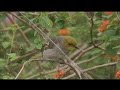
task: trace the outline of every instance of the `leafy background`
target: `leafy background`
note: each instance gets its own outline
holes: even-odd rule
[[[0,29],[0,79],[14,79],[18,73],[24,62],[28,60],[29,59],[28,57],[18,61],[19,62],[15,62],[14,61],[19,57],[24,55],[25,54],[29,51],[33,50],[34,48],[41,49],[44,42],[45,42],[43,38],[39,35],[38,31],[34,30],[30,27],[19,20],[15,18],[15,23],[9,24],[11,25],[5,26],[6,25],[7,25],[5,20],[8,18],[8,13],[4,12],[0,12],[0,22],[1,20]],[[105,12],[94,12],[94,16],[93,18],[94,22],[93,33],[93,40],[97,42],[99,42],[104,41],[102,45],[100,47],[105,49],[105,51],[103,51],[97,48],[95,48],[85,53],[82,57],[77,60],[77,62],[88,60],[97,56],[99,56],[96,58],[88,62],[80,64],[79,66],[85,69],[111,62],[119,61],[119,54],[116,54],[119,52],[120,44],[120,27],[119,12],[114,12],[113,11],[111,15],[105,14]],[[59,34],[58,35],[59,30],[63,28],[67,28],[71,32],[71,36],[72,36],[77,40],[78,44],[79,45],[83,43],[87,44],[89,48],[93,44],[89,43],[91,42],[90,25],[90,19],[86,13],[87,12],[23,12],[22,11],[23,15],[17,15],[20,17],[24,19],[27,17],[29,21],[34,23],[39,27],[46,33],[46,29],[48,30],[51,36],[58,36]],[[29,78],[30,79],[42,79],[49,78],[53,79],[53,74],[57,73],[55,72],[49,73],[44,75],[44,74],[40,72],[44,72],[49,71],[55,69],[57,64],[55,63],[48,62],[44,62],[41,64],[42,68],[38,70],[36,66],[36,62],[34,62],[26,65],[26,66],[19,78],[25,79]],[[89,71],[87,72],[95,78],[93,79],[107,79],[116,78],[115,74],[120,68],[119,63],[115,65],[99,68]],[[98,28],[99,28],[101,24],[104,20],[109,20],[110,23],[107,27],[103,32],[99,32]],[[71,72],[67,72],[63,78],[66,77],[71,74]],[[26,36],[28,41],[27,42],[21,33],[22,32]],[[8,63],[13,61],[14,62],[8,65]],[[72,77],[75,78],[76,80],[76,77]]]

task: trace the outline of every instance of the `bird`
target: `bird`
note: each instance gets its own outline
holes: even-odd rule
[[[46,40],[46,44],[47,43],[49,44],[45,47],[46,48],[42,50],[42,53],[40,49],[37,54],[34,55],[29,58],[29,61],[33,61],[37,60],[39,62],[32,62],[31,64],[27,64],[26,67],[26,69],[24,69],[24,72],[26,72],[25,74],[26,77],[29,76],[29,75],[34,73],[35,74],[40,73],[45,71],[43,70],[47,70],[50,69],[48,70],[55,68],[57,69],[57,74],[56,72],[55,77],[56,75],[58,76],[59,74],[59,78],[62,77],[64,76],[63,73],[64,75],[64,71],[62,71],[60,67],[62,67],[66,64],[65,63],[64,61],[65,57],[64,55],[65,53],[65,55],[69,55],[71,51],[78,48],[77,46],[77,42],[75,38],[71,36],[50,36],[50,39]],[[64,54],[54,45],[53,42],[64,52]],[[29,74],[26,75],[26,73],[27,73]],[[61,76],[61,72],[62,74],[62,76]],[[29,72],[30,69],[30,74]],[[54,65],[53,63],[54,61]],[[50,65],[52,66],[49,66]]]
[[[48,45],[45,49],[44,51],[43,49],[42,55],[38,53],[38,55],[36,55],[33,57],[32,58],[32,59],[41,58],[43,60],[51,60],[63,62],[63,59],[65,59],[65,56],[63,55],[66,54],[67,55],[72,51],[75,49],[78,49],[77,44],[77,42],[75,38],[71,36],[54,36],[56,37],[51,37],[51,40],[53,41],[48,40],[47,43],[48,41]],[[58,47],[57,47],[52,43],[54,42]],[[60,48],[63,52],[62,52],[58,49]],[[62,53],[64,52],[64,54]]]

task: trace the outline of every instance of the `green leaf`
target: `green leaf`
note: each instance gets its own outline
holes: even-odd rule
[[[34,40],[35,45],[36,43],[37,45],[40,41],[40,39],[36,38]]]
[[[110,41],[113,41],[120,40],[120,36],[111,36]]]
[[[115,36],[115,30],[108,30],[104,32],[104,36],[105,35],[110,38],[112,37],[110,36]]]
[[[35,38],[34,41],[34,45],[33,46],[38,49],[41,49],[42,47],[42,43],[41,42],[43,41],[37,38]]]
[[[42,44],[35,44],[34,47],[38,49],[41,49],[42,48]]]
[[[102,19],[102,13],[101,12],[98,12],[94,15],[98,18],[96,19]]]
[[[97,54],[101,52],[101,50],[98,49],[94,50],[92,53],[91,51],[91,55],[93,55]]]
[[[3,49],[4,47],[5,49],[9,47],[10,46],[10,42],[2,42]]]
[[[106,53],[110,54],[111,55],[116,55],[118,49],[116,48],[112,48],[115,46],[113,44],[109,44],[106,48]]]
[[[0,59],[0,67],[3,68],[4,67],[6,63],[5,59],[1,58]]]
[[[115,47],[113,47],[113,49],[118,48],[120,48],[120,45],[119,45]]]
[[[16,59],[17,57],[16,53],[9,53],[11,54],[7,54],[10,60],[12,61]]]
[[[49,19],[48,15],[47,15],[43,13],[42,13],[39,19],[39,23],[44,27],[48,29],[51,29],[53,25],[53,22]]]
[[[38,33],[36,30],[34,33],[34,35],[35,37]]]

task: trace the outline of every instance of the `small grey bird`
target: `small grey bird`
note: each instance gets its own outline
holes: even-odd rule
[[[76,39],[71,36],[56,36],[58,37],[54,37],[50,39],[63,51],[66,55],[68,55],[70,51],[75,50],[73,49],[78,48],[77,45],[77,41],[75,40]],[[43,60],[59,60],[59,61],[64,59],[65,57],[63,53],[50,41],[48,41],[49,45],[48,46],[43,52],[42,58],[41,55],[41,54],[36,55],[33,57],[31,58],[40,58],[40,56]]]

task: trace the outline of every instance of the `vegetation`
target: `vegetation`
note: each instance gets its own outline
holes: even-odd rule
[[[120,45],[120,13],[118,12],[112,12],[108,11],[110,12],[1,12],[0,15],[0,79],[119,79],[120,77],[120,66],[119,62],[120,58],[120,49],[119,51]],[[72,50],[67,57],[70,58],[67,63],[61,64],[58,62],[49,61],[31,60],[31,58],[35,56],[38,60],[42,57],[40,53],[41,53],[45,50],[46,40],[47,39],[51,38],[53,36],[66,36],[68,35],[74,37],[77,41],[78,46],[79,48],[75,50]]]

